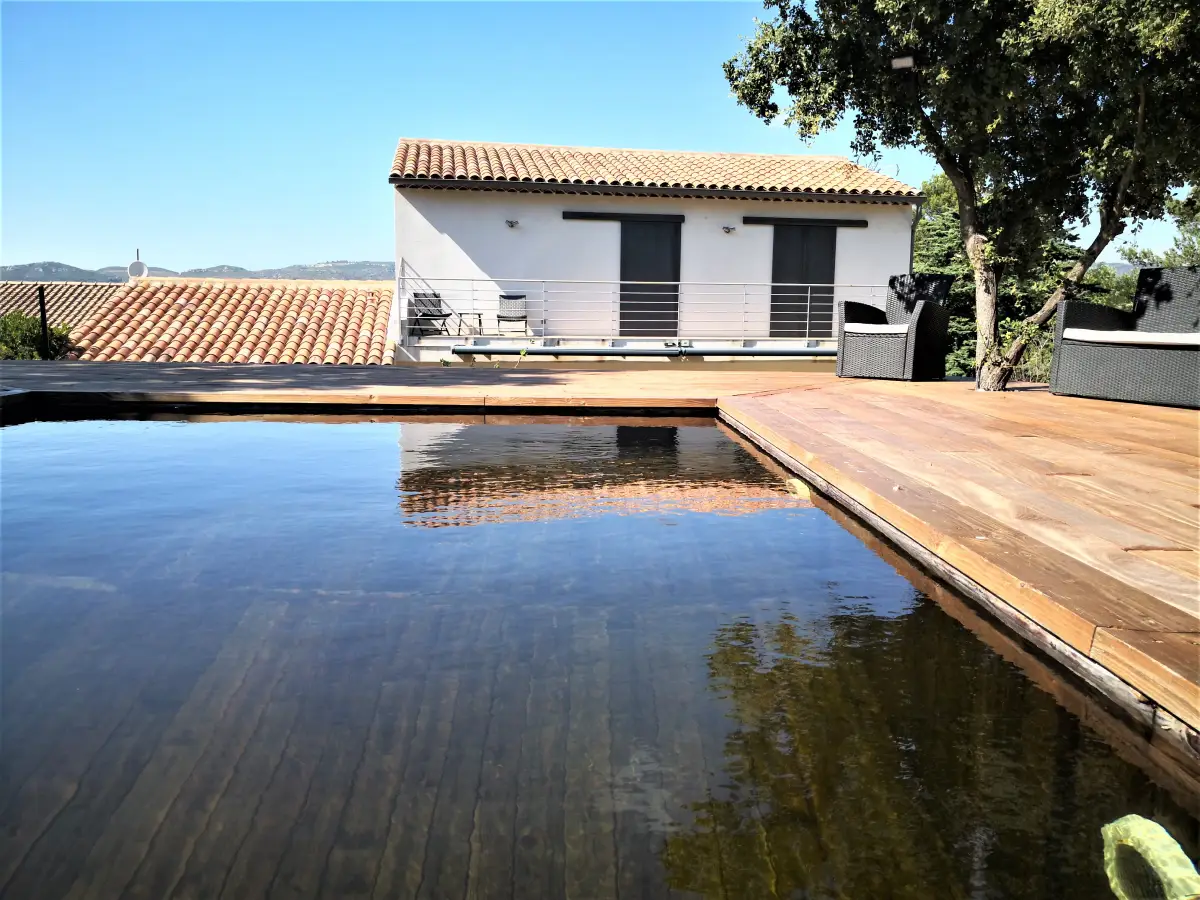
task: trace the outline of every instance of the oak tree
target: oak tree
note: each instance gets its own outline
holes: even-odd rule
[[[761,23],[740,54],[724,66],[737,100],[767,121],[780,117],[807,138],[850,118],[854,129],[853,150],[861,156],[877,156],[881,147],[915,146],[932,155],[953,186],[958,206],[959,235],[974,279],[977,383],[981,389],[1004,389],[1035,331],[1050,321],[1060,301],[1073,295],[1102,251],[1135,220],[1161,217],[1172,189],[1200,181],[1200,22],[1190,0],[875,0],[767,0],[774,17]],[[999,314],[999,285],[1007,267],[1035,268],[1050,238],[1073,222],[1090,222],[1097,231],[1039,305],[1002,341]],[[911,57],[915,65],[897,70],[892,61]]]

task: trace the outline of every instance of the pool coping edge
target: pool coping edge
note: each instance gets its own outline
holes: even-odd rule
[[[1100,663],[1071,646],[1045,627],[914,539],[880,515],[867,507],[744,423],[728,410],[718,404],[717,419],[729,427],[860,520],[937,579],[945,582],[1019,637],[1080,680],[1122,714],[1128,724],[1153,743],[1161,743],[1179,763],[1200,774],[1200,732]]]

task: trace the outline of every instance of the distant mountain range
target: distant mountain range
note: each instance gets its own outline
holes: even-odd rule
[[[150,276],[178,276],[194,278],[239,279],[352,280],[391,280],[395,277],[393,262],[353,261],[339,260],[307,265],[294,265],[276,269],[250,270],[236,266],[222,265],[179,272],[163,268],[149,267]],[[94,270],[83,269],[58,262],[43,262],[0,267],[0,281],[68,281],[114,283],[127,281],[126,266],[109,266]]]
[[[300,264],[274,269],[250,270],[236,266],[222,265],[179,272],[163,268],[149,267],[150,276],[177,276],[197,278],[230,279],[347,280],[392,280],[396,276],[393,262],[359,261],[355,262],[339,260],[307,265]],[[57,262],[43,262],[0,267],[0,281],[66,281],[118,283],[127,281],[126,266],[109,266],[94,270],[83,269]],[[1122,275],[1137,268],[1125,263],[1103,263]]]

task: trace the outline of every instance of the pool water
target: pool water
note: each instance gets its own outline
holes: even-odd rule
[[[0,431],[3,720],[0,776],[0,896],[16,898],[504,897],[511,898],[1100,898],[1112,896],[1103,870],[1101,826],[1131,812],[1159,821],[1195,860],[1200,830],[1188,798],[1154,781],[1009,658],[978,638],[895,556],[715,426],[229,421],[219,422],[33,422]]]

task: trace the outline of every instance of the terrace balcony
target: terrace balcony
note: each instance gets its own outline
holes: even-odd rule
[[[397,282],[394,331],[398,339],[397,361],[430,362],[452,354],[459,357],[524,354],[550,358],[701,357],[710,359],[835,357],[837,344],[835,306],[838,301],[856,301],[883,307],[887,294],[886,284],[812,284],[618,281],[592,280],[419,277],[402,264]]]

